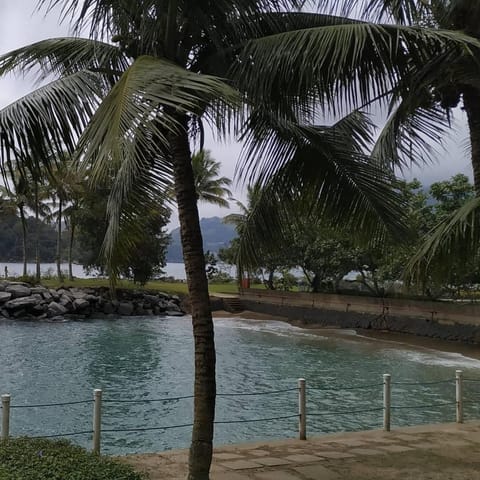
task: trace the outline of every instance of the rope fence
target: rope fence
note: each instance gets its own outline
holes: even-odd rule
[[[456,423],[464,423],[463,409],[464,403],[473,403],[475,401],[464,399],[463,388],[463,382],[480,383],[477,379],[464,378],[461,370],[456,370],[455,379],[449,379],[427,382],[392,382],[390,374],[383,374],[383,382],[364,384],[340,386],[319,386],[309,387],[309,392],[318,393],[336,392],[375,389],[383,386],[383,406],[369,406],[364,408],[318,411],[319,405],[315,406],[316,410],[312,411],[312,407],[309,403],[308,417],[314,417],[358,415],[368,413],[383,412],[383,431],[390,431],[392,411],[403,410],[424,410],[455,406]],[[160,402],[166,403],[195,398],[191,395],[149,399],[102,399],[103,390],[95,389],[91,400],[84,400],[26,405],[16,405],[11,403],[11,396],[7,394],[1,396],[1,439],[6,440],[10,435],[10,409],[43,408],[66,406],[73,406],[83,404],[93,404],[92,429],[48,435],[38,435],[31,438],[51,438],[92,435],[92,451],[100,454],[101,444],[101,434],[155,431],[193,427],[192,423],[173,425],[137,427],[102,428],[102,404],[140,404]],[[297,387],[283,389],[249,392],[242,392],[218,393],[217,398],[228,398],[278,395],[291,392],[298,392],[298,413],[294,413],[263,418],[229,419],[213,421],[215,425],[268,422],[298,419],[298,438],[304,441],[307,437],[307,404],[306,379],[298,379]],[[447,401],[409,405],[391,405],[392,386],[406,387],[404,386],[421,387],[442,384],[455,384],[455,401]]]

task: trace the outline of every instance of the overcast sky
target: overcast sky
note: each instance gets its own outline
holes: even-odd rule
[[[45,38],[68,35],[68,25],[59,25],[58,11],[52,13],[45,17],[43,12],[35,12],[35,6],[38,0],[0,0],[0,53],[4,53],[19,47]],[[439,180],[447,179],[456,173],[461,172],[471,176],[470,162],[465,147],[468,143],[464,116],[461,111],[456,111],[456,130],[445,142],[445,150],[438,146],[438,159],[434,164],[404,173],[408,179],[416,175],[426,185]],[[218,145],[209,137],[205,147],[211,150],[215,159],[221,162],[222,168],[222,174],[233,179],[234,171],[240,148],[238,144]],[[32,80],[27,78],[9,77],[0,80],[0,109],[33,89]],[[210,205],[200,204],[200,216],[208,217],[214,215],[223,216],[230,213],[226,210]],[[244,196],[241,188],[234,188],[235,197],[243,200]],[[176,220],[172,218],[172,225],[177,224]]]

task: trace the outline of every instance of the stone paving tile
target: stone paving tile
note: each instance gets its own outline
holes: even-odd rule
[[[351,453],[357,455],[363,455],[367,456],[372,455],[380,455],[385,454],[385,452],[377,449],[363,448],[354,448],[348,451]]]
[[[389,444],[393,444],[398,443],[394,438],[390,437],[378,436],[380,437],[367,437],[363,439],[367,442],[374,443]]]
[[[255,458],[255,460],[254,461],[259,463],[265,466],[278,466],[289,465],[291,462],[285,459],[273,457],[263,457],[261,458]]]
[[[189,454],[187,453],[180,453],[178,454],[171,455],[168,457],[166,457],[167,461],[169,461],[181,463],[188,463],[189,458]]]
[[[360,439],[343,439],[345,440],[340,440],[337,442],[333,442],[329,445],[331,445],[335,448],[346,446],[349,447],[360,447],[365,445],[364,441]]]
[[[412,446],[416,449],[424,449],[428,450],[429,449],[434,449],[439,448],[442,446],[432,441],[428,442],[421,441],[423,442],[416,443]]]
[[[472,445],[472,443],[466,440],[448,440],[448,446],[451,447],[471,447]]]
[[[236,470],[250,469],[255,468],[259,468],[263,466],[259,463],[254,461],[248,460],[235,460],[237,461],[225,462],[221,463],[220,466],[225,467],[229,469]]]
[[[310,480],[344,480],[336,473],[326,468],[321,465],[313,465],[309,466],[296,467],[295,470],[298,472],[304,477]]]
[[[422,440],[419,435],[401,434],[395,434],[394,432],[394,439],[397,440],[405,441],[410,443],[413,442],[421,441]]]
[[[469,433],[468,436],[469,441],[476,443],[480,443],[480,432],[478,433]]]
[[[304,448],[301,448],[297,447],[295,448],[286,448],[287,452],[294,454],[298,453],[302,453],[304,452]]]
[[[270,454],[270,452],[266,450],[257,449],[259,450],[249,450],[245,452],[246,454],[256,456],[262,457]]]
[[[301,477],[289,471],[281,470],[273,470],[275,471],[255,472],[253,478],[257,480],[301,480]]]
[[[380,446],[379,444],[378,448],[386,452],[393,453],[399,453],[414,450],[414,448],[406,446],[398,445],[392,445]]]
[[[252,477],[249,477],[245,474],[238,473],[234,472],[222,473],[217,473],[213,472],[210,476],[212,480],[247,480]]]
[[[242,459],[246,458],[242,455],[231,453],[215,453],[214,455],[214,459],[223,460],[228,460]]]
[[[352,458],[356,455],[354,455],[350,453],[334,451],[318,451],[320,452],[315,452],[318,456],[329,459],[341,459]]]
[[[318,461],[320,460],[318,456],[309,454],[297,454],[295,455],[290,455],[285,457],[285,459],[290,461],[294,463],[305,463]]]
[[[303,442],[294,439],[268,443],[263,442],[241,446],[228,446],[216,449],[211,474],[211,480],[381,480],[469,480],[480,479],[480,422],[476,422],[475,427],[452,424],[399,429],[390,433],[374,431],[332,435]],[[151,475],[152,480],[181,480],[185,479],[187,451],[175,451],[156,455],[140,455],[131,459],[137,468],[147,470]],[[146,463],[140,463],[143,457]]]

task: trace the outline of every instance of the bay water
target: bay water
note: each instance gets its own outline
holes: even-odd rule
[[[381,340],[363,338],[352,331],[311,332],[276,321],[218,318],[215,322],[217,357],[217,403],[215,444],[225,444],[296,436],[298,420],[297,379],[303,377],[307,382],[308,435],[382,427],[382,374],[392,373],[392,426],[455,421],[455,369],[463,369],[465,377],[466,418],[480,418],[480,361],[460,354]],[[193,345],[191,318],[142,317],[57,323],[0,321],[0,394],[12,394],[11,435],[52,435],[91,431],[93,388],[103,389],[103,430],[114,430],[102,434],[102,452],[110,454],[150,452],[189,447],[192,418],[192,398],[193,384]],[[70,441],[91,447],[91,434],[70,435]],[[26,406],[86,401],[67,406],[31,407]]]
[[[163,270],[166,276],[170,276],[180,280],[185,280],[186,278],[185,268],[183,263],[168,263]],[[3,275],[5,271],[5,266],[7,269],[8,275],[14,277],[21,276],[23,272],[23,263],[0,262],[0,275]],[[98,276],[98,273],[94,271],[89,273],[84,270],[82,265],[72,264],[72,270],[73,276],[79,278],[92,278]],[[41,276],[52,275],[56,275],[57,271],[57,267],[55,263],[41,263]],[[27,263],[27,271],[29,275],[34,275],[36,271],[36,263]],[[68,272],[68,264],[65,263],[61,265],[61,269],[66,275]]]

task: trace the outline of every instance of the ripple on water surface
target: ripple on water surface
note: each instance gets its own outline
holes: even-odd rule
[[[316,334],[281,322],[221,318],[215,320],[217,358],[217,421],[238,421],[295,415],[297,411],[297,392],[293,390],[270,395],[221,396],[222,394],[249,393],[295,389],[299,376],[307,379],[308,403],[308,430],[309,434],[381,427],[382,411],[362,412],[382,406],[382,373],[392,373],[393,383],[392,404],[397,407],[429,405],[420,409],[400,408],[392,411],[393,425],[454,421],[455,412],[455,369],[461,368],[468,378],[480,380],[480,361],[457,354],[358,337],[350,332]],[[103,428],[116,430],[191,424],[192,399],[176,398],[191,395],[193,382],[193,342],[190,318],[149,318],[57,323],[0,322],[0,382],[2,393],[12,393],[12,405],[25,405],[90,400],[94,388],[104,389]],[[68,406],[41,408],[16,408],[12,409],[11,434],[49,435],[91,430],[91,402]],[[103,433],[102,450],[108,453],[146,452],[189,446],[190,430],[189,426],[176,429]],[[297,417],[275,421],[217,424],[215,438],[216,444],[296,436]],[[480,417],[480,412],[473,401],[480,393],[480,383],[465,383],[467,418]],[[73,441],[89,447],[89,435],[71,437]],[[423,386],[405,385],[418,382],[431,384]]]

